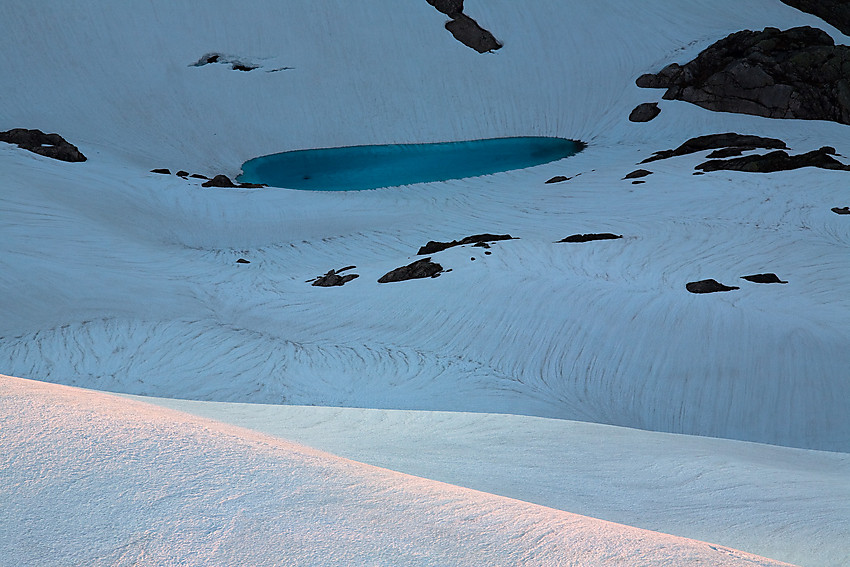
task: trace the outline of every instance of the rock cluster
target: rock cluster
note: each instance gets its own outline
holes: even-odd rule
[[[850,171],[850,166],[843,164],[830,155],[836,152],[833,148],[826,146],[819,149],[797,155],[790,155],[784,151],[780,150],[761,155],[753,155],[727,159],[714,159],[697,165],[696,169],[708,172],[711,171],[726,170],[759,173],[766,173],[796,169],[804,167],[816,167],[826,169]]]
[[[639,87],[668,89],[662,98],[688,101],[710,110],[757,115],[765,117],[828,120],[850,125],[850,47],[835,44],[830,36],[820,29],[804,26],[782,31],[769,27],[761,31],[746,30],[734,33],[714,43],[685,65],[673,63],[655,74],[644,74],[635,81]]]
[[[355,266],[349,266],[338,270],[330,270],[324,275],[313,280],[311,285],[318,287],[330,287],[341,286],[350,281],[359,277],[359,274],[350,274],[342,275],[341,273],[344,271],[355,268]]]
[[[711,150],[741,151],[759,148],[768,149],[787,149],[787,145],[782,140],[751,135],[741,135],[730,131],[730,133],[712,134],[691,138],[675,149],[658,151],[640,163],[647,163],[658,160],[695,153],[700,151]]]
[[[73,145],[68,142],[61,136],[55,133],[47,134],[37,129],[14,128],[8,131],[0,132],[0,142],[4,142],[17,145],[21,148],[46,157],[67,162],[83,162],[88,159]]]
[[[439,11],[449,16],[451,20],[445,23],[445,27],[458,41],[480,53],[490,52],[501,48],[502,44],[496,40],[492,33],[480,26],[474,19],[463,13],[463,0],[427,0],[429,4],[433,6]]]
[[[433,254],[447,249],[452,247],[471,244],[476,245],[481,245],[490,242],[514,239],[511,235],[507,234],[503,235],[498,235],[485,233],[485,234],[474,235],[466,237],[460,240],[454,240],[450,242],[446,242],[430,241],[423,246],[418,250],[417,255]]]
[[[263,184],[243,183],[235,183],[229,179],[226,175],[220,174],[215,176],[210,180],[203,183],[202,187],[236,188],[260,188],[267,186]]]

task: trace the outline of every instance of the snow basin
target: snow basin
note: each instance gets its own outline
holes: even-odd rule
[[[254,158],[244,163],[238,181],[296,189],[326,191],[351,191],[471,177],[530,167],[569,157],[584,149],[584,142],[552,137],[511,137],[452,142],[384,145],[367,145],[290,151]]]

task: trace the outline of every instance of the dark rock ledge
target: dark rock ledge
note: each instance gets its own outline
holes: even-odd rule
[[[850,47],[836,44],[827,33],[819,29],[803,26],[782,31],[769,27],[761,31],[746,30],[734,33],[714,43],[685,65],[672,63],[657,73],[641,75],[636,81],[638,87],[667,89],[662,98],[690,102],[709,110],[756,115],[772,118],[826,120],[850,125]]]
[[[699,294],[730,291],[740,289],[738,286],[727,286],[713,279],[707,279],[688,283],[686,285],[686,290],[692,293]]]
[[[88,159],[79,151],[77,147],[71,144],[58,134],[54,133],[47,134],[37,129],[16,128],[0,133],[0,142],[15,144],[21,148],[46,157],[67,162],[83,162]]]
[[[850,215],[850,206],[846,206],[844,207],[834,207],[830,210],[835,213],[841,215]]]
[[[835,152],[834,148],[826,146],[819,149],[797,155],[790,155],[786,152],[781,150],[764,154],[751,155],[736,158],[711,160],[697,165],[696,169],[708,172],[713,171],[726,170],[757,173],[767,173],[791,170],[806,167],[814,167],[835,170],[850,171],[850,166],[841,163],[830,155]]]
[[[590,233],[586,234],[574,234],[556,242],[559,243],[581,243],[600,240],[606,240],[619,239],[623,238],[623,235],[618,235],[610,233]]]
[[[510,234],[498,235],[485,233],[485,234],[474,235],[463,238],[459,241],[455,240],[448,242],[430,241],[418,250],[417,255],[433,254],[453,247],[472,244],[484,247],[490,247],[486,243],[498,241],[509,240],[514,239]]]
[[[789,282],[781,280],[775,273],[765,273],[761,274],[756,274],[740,277],[743,279],[755,283],[766,284],[777,283],[782,284],[786,284]]]
[[[444,26],[453,35],[456,40],[480,53],[485,53],[500,49],[503,45],[496,40],[492,33],[480,26],[474,19],[463,13],[463,0],[427,0],[430,5],[451,18]]]
[[[418,260],[408,265],[393,270],[378,279],[378,283],[386,283],[433,277],[438,277],[444,270],[440,264],[432,262],[430,257]]]
[[[835,27],[845,35],[850,35],[850,3],[845,0],[780,0],[784,3],[800,10],[804,12],[812,14],[822,19]]]

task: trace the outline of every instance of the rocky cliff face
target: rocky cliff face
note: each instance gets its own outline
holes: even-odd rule
[[[845,0],[780,0],[784,3],[805,12],[818,16],[841,31],[844,35],[850,35],[850,4]]]
[[[834,44],[832,38],[821,30],[805,26],[782,31],[775,28],[766,28],[762,31],[742,31],[734,33],[708,47],[695,59],[684,65],[673,63],[656,74],[641,75],[636,82],[639,87],[668,89],[662,98],[687,101],[711,110],[758,115],[773,118],[788,118],[826,120],[850,124],[850,47]]]

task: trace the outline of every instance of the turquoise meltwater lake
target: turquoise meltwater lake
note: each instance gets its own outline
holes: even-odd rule
[[[346,191],[372,189],[426,182],[451,180],[525,168],[559,160],[576,154],[585,147],[584,143],[567,139],[547,137],[513,137],[454,142],[419,144],[369,145],[291,151],[251,159],[242,165],[243,172],[238,178],[239,182],[260,183],[276,187],[320,191]]]

